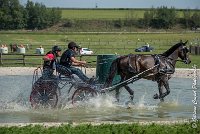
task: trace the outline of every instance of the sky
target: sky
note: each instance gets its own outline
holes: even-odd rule
[[[35,2],[42,3],[47,7],[53,7],[72,8],[95,8],[96,6],[99,8],[152,8],[152,7],[156,8],[162,6],[167,6],[168,8],[173,7],[177,8],[178,9],[200,9],[200,0],[30,0],[33,1],[35,4]],[[27,2],[27,0],[19,0],[22,5],[25,5]]]

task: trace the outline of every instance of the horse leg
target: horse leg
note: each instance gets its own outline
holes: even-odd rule
[[[159,95],[158,97],[158,94],[156,94],[154,95],[154,99],[160,99],[161,102],[164,101],[164,97],[168,95],[170,93],[169,82],[168,84],[168,79],[169,78],[165,77],[163,79],[158,81]],[[165,87],[166,91],[167,92],[163,93],[163,87]]]
[[[159,84],[158,83],[159,88],[158,86],[159,90],[159,98],[161,102],[164,102],[163,91],[163,82],[161,80]]]
[[[115,91],[116,91],[115,97],[116,97],[117,102],[119,102],[119,96],[120,92],[119,91],[121,87],[116,87]],[[123,72],[120,76],[121,78],[120,83],[124,81],[125,79],[125,75],[123,75]]]
[[[168,80],[164,81],[163,83],[166,90],[167,91],[160,96],[163,98],[169,94],[170,92],[170,90]]]
[[[120,95],[119,89],[121,88],[116,88],[115,91],[116,89],[116,93],[115,96],[118,103],[119,101],[119,93]]]
[[[162,94],[163,94],[163,85],[164,85],[162,81],[160,79],[158,82],[157,80],[159,92],[159,96],[157,93],[152,97],[155,99],[160,99],[161,102],[165,101],[164,100],[164,98]]]
[[[133,102],[134,96],[134,91],[127,85],[124,86],[127,91],[129,92],[130,96],[131,102]]]

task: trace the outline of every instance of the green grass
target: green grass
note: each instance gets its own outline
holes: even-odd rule
[[[143,18],[144,16],[144,12],[145,12],[151,9],[131,9],[127,10],[111,9],[100,9],[102,10],[96,9],[63,9],[62,12],[62,18],[65,19],[77,19],[94,20],[98,19],[103,20],[110,20],[123,19],[132,18],[136,19]],[[183,18],[183,11],[177,10],[177,17],[179,18]],[[193,12],[195,11],[191,11],[191,15]]]
[[[197,123],[197,128],[192,128],[192,124],[190,123],[181,124],[163,125],[156,124],[144,125],[140,125],[136,123],[132,123],[134,124],[105,124],[94,126],[89,124],[85,124],[76,126],[68,125],[63,125],[56,127],[57,126],[50,127],[46,127],[38,125],[34,126],[28,125],[30,126],[18,127],[0,127],[0,133],[3,134],[13,134],[11,133],[18,134],[98,134],[145,134],[194,134],[199,134],[200,132],[200,126],[199,128],[200,123]]]
[[[9,43],[25,44],[23,45],[29,44],[30,49],[26,51],[26,54],[35,54],[35,49],[40,46],[44,47],[45,52],[47,52],[51,49],[53,45],[57,44],[62,47],[63,50],[65,50],[69,41],[74,41],[83,47],[87,47],[93,50],[97,54],[116,54],[125,55],[131,53],[135,54],[134,49],[148,43],[156,50],[150,53],[145,54],[155,54],[162,53],[168,49],[173,45],[181,40],[185,41],[187,40],[190,42],[187,44],[200,44],[199,36],[200,38],[200,33],[125,33],[70,33],[67,34],[63,33],[7,33],[3,32],[5,33],[0,33],[0,44],[7,44],[9,48]],[[200,69],[200,61],[199,56],[191,55],[192,64],[196,64]],[[182,63],[177,63],[177,67],[184,67],[191,68],[191,65],[186,65]],[[87,57],[84,59],[91,61],[95,60],[95,57],[91,58]],[[39,58],[37,62],[41,63],[41,57],[36,57]],[[32,61],[36,61],[35,57],[28,57],[33,58]]]
[[[99,19],[104,20],[108,20],[125,19],[129,18],[133,19],[136,19],[143,18],[145,12],[151,9],[131,9],[127,10],[111,9],[100,9],[102,10],[96,9],[63,9],[62,12],[62,18],[73,19],[78,19],[91,20],[95,20]],[[177,10],[177,17],[179,18],[183,18],[183,11],[179,10]],[[193,11],[191,11],[191,15],[192,14],[195,12]],[[194,11],[196,12],[196,10]]]
[[[137,19],[139,18],[143,18],[143,13],[144,15],[145,10],[114,10],[115,9],[111,10],[94,10],[90,9],[86,10],[76,9],[64,9],[66,10],[62,10],[62,18],[73,19],[84,19],[88,20],[97,19],[102,19],[106,20],[119,19],[133,18]]]

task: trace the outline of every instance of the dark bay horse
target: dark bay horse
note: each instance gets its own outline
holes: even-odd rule
[[[181,42],[176,44],[162,54],[149,55],[139,54],[131,54],[124,56],[119,57],[113,61],[111,65],[109,74],[105,84],[106,88],[107,87],[111,86],[111,84],[116,73],[118,73],[121,77],[121,82],[130,78],[150,68],[154,68],[152,70],[148,71],[149,72],[140,78],[142,78],[150,80],[155,81],[157,82],[159,91],[159,96],[157,93],[152,97],[155,99],[160,99],[160,101],[164,101],[164,97],[168,95],[170,92],[170,90],[168,81],[171,77],[171,73],[172,75],[175,71],[175,65],[177,61],[181,61],[185,63],[186,64],[190,64],[191,62],[188,53],[189,51],[187,47],[186,48],[187,40],[184,44],[181,40]],[[134,92],[128,85],[124,85],[125,89],[129,92],[131,101],[133,101],[134,96]],[[119,102],[119,88],[117,88],[116,91],[116,97]],[[164,89],[165,87],[166,91],[164,93]],[[179,57],[182,60],[178,60]]]

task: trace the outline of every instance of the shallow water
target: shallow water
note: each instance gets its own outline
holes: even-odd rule
[[[63,103],[62,107],[58,109],[44,109],[36,110],[31,108],[29,100],[29,96],[31,91],[32,81],[32,76],[0,76],[0,123],[23,123],[46,122],[83,122],[114,121],[126,122],[139,121],[155,121],[184,120],[191,119],[194,115],[194,106],[197,106],[196,115],[199,120],[200,118],[200,83],[197,79],[197,90],[196,95],[193,91],[192,87],[193,79],[185,78],[173,78],[169,81],[171,92],[165,99],[165,103],[160,103],[159,100],[154,100],[153,95],[158,92],[157,84],[155,82],[144,80],[143,79],[133,83],[129,86],[134,89],[135,92],[134,105],[130,105],[130,108],[127,108],[126,102],[129,100],[129,96],[126,90],[121,89],[120,99],[120,103],[116,103],[114,96],[114,91],[106,95],[102,95],[92,99],[86,104],[81,107],[75,107],[68,103]],[[66,92],[67,88],[63,88],[61,92],[62,92],[62,101],[67,96]],[[196,98],[198,105],[193,104],[192,100]]]

